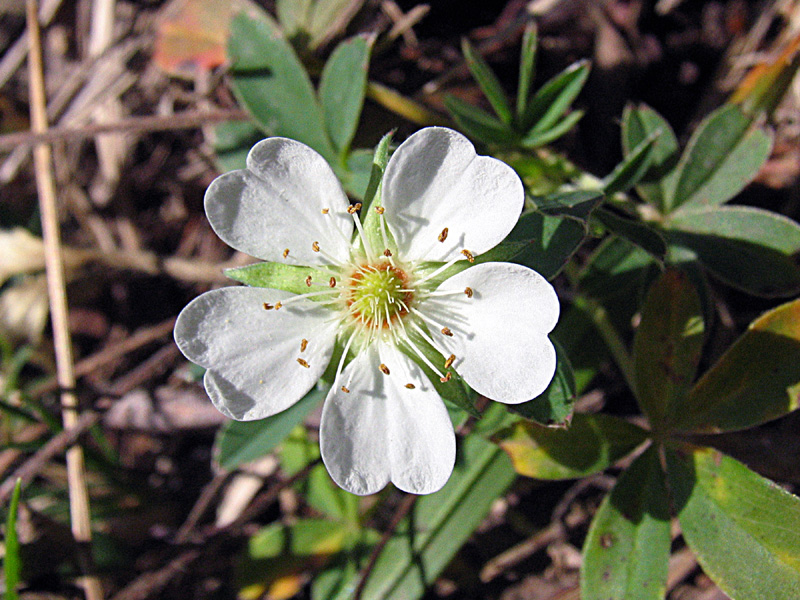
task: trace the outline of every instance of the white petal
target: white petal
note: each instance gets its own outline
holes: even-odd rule
[[[227,287],[205,293],[186,306],[179,316],[175,328],[175,339],[179,348],[188,359],[208,369],[204,382],[208,393],[216,407],[228,417],[239,420],[254,420],[273,415],[291,406],[308,392],[324,372],[330,360],[335,338],[335,323],[325,322],[331,315],[329,310],[311,300],[301,300],[276,310],[264,310],[263,304],[284,301],[294,296],[287,292],[261,288]],[[299,357],[308,363],[308,369],[297,362]],[[302,339],[308,340],[305,350],[301,352]]]
[[[421,130],[410,137],[398,148],[388,163],[383,183],[382,200],[387,222],[404,257],[415,260],[446,261],[459,256],[462,248],[479,255],[492,248],[504,239],[516,224],[524,204],[524,191],[521,181],[511,167],[494,158],[476,155],[473,145],[461,134],[446,128],[430,127]],[[443,244],[437,240],[445,227],[449,231]]]
[[[448,480],[453,470],[455,459],[455,436],[450,418],[443,402],[433,386],[418,366],[404,354],[392,346],[384,345],[379,350],[381,361],[391,370],[384,382],[389,407],[388,434],[388,448],[392,482],[401,490],[415,494],[428,494],[439,490]],[[414,384],[414,389],[405,388],[406,383]]]
[[[438,290],[462,292],[468,286],[474,292],[470,299],[464,294],[429,300],[422,307],[423,312],[451,329],[454,337],[448,337],[435,330],[435,339],[456,356],[453,367],[473,389],[489,398],[513,405],[535,398],[547,388],[555,372],[556,362],[555,350],[547,335],[555,326],[560,310],[558,299],[553,288],[541,275],[523,266],[507,263],[483,263],[465,270],[442,283]]]
[[[349,259],[350,241],[354,227],[352,217],[346,212],[349,204],[338,180],[326,161],[312,149],[294,140],[276,137],[261,141],[250,150],[247,159],[247,169],[234,171],[222,175],[212,182],[205,194],[205,210],[213,229],[222,240],[238,250],[265,260],[313,266],[328,263],[323,254],[311,248],[316,241],[325,253],[340,263]],[[287,257],[282,256],[287,248],[289,252]]]
[[[336,386],[329,394],[324,406],[320,432],[320,444],[323,460],[334,481],[343,488],[355,494],[364,495],[378,492],[391,480],[399,489],[416,494],[427,494],[437,491],[446,483],[452,471],[455,459],[455,436],[446,408],[432,385],[416,364],[392,346],[383,345],[378,349],[373,345],[356,357],[344,371]],[[382,363],[389,369],[389,376],[379,369]],[[351,391],[347,394],[340,389],[342,383]],[[413,389],[405,388],[406,384],[413,384]]]
[[[320,447],[322,458],[333,480],[342,488],[357,495],[366,495],[378,492],[389,482],[391,474],[388,455],[386,451],[386,430],[389,412],[382,384],[383,374],[378,370],[377,353],[373,347],[360,354],[347,366],[326,398],[323,409],[320,428]],[[340,387],[345,384],[351,393],[344,393]]]

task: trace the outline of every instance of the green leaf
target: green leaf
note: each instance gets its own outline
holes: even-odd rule
[[[265,21],[252,19],[241,13],[232,22],[228,49],[233,88],[238,99],[268,134],[288,137],[306,144],[318,152],[333,164],[336,154],[326,133],[323,114],[308,76],[293,49],[277,28]]]
[[[7,600],[17,600],[19,597],[16,589],[20,580],[22,565],[20,557],[20,549],[17,528],[18,507],[21,494],[21,479],[17,478],[11,497],[6,521],[5,534],[5,551],[3,560],[5,593],[3,597]]]
[[[602,471],[629,453],[647,439],[647,432],[639,427],[622,419],[608,415],[575,413],[569,428],[551,428],[527,421],[520,422],[496,435],[495,440],[509,455],[516,470],[519,474],[534,478],[555,480],[579,478]]]
[[[637,398],[653,429],[660,430],[669,425],[683,408],[682,404],[691,387],[701,355],[704,338],[704,326],[699,298],[688,276],[681,271],[669,269],[651,286],[642,310],[641,322],[635,336],[634,347],[634,360]]]
[[[735,196],[753,179],[769,156],[773,138],[763,130],[753,125],[751,120],[735,105],[726,105],[716,110],[703,121],[694,133],[678,165],[676,185],[673,193],[666,198],[665,207],[669,212],[681,206],[694,207],[723,204]]]
[[[343,550],[345,539],[348,533],[346,525],[342,523],[320,518],[302,518],[290,525],[285,525],[281,523],[274,523],[259,530],[248,539],[248,551],[251,558],[256,559],[278,558],[287,553],[297,556],[332,555]]]
[[[526,418],[541,424],[550,426],[557,425],[561,426],[568,425],[577,395],[574,374],[568,358],[562,347],[557,342],[553,341],[557,354],[557,368],[553,379],[546,390],[536,398],[525,403],[514,405],[508,405],[509,410]]]
[[[773,483],[752,472],[739,462],[710,449],[696,449],[685,453],[669,450],[666,455],[668,479],[684,538],[695,553],[704,570],[720,588],[734,600],[795,600],[800,597],[800,539],[797,534],[800,529],[800,500]]]
[[[328,281],[329,277],[328,273],[320,271],[312,267],[297,266],[273,262],[263,262],[241,267],[225,269],[224,273],[227,277],[252,287],[261,287],[287,291],[297,294],[308,293],[308,286],[305,280],[310,276],[315,281]]]
[[[681,428],[709,432],[728,431],[750,427],[774,419],[800,407],[800,300],[795,300],[770,311],[755,320],[748,329],[704,376],[698,382],[682,407],[678,424]]]
[[[621,295],[629,297],[633,291],[634,300],[638,302],[638,290],[647,284],[649,271],[656,267],[652,256],[625,238],[609,236],[601,243],[590,257],[580,276],[581,289],[590,296],[601,299],[615,298]]]
[[[758,118],[762,112],[770,118],[783,100],[800,66],[800,38],[795,34],[791,41],[785,46],[777,57],[771,57],[754,65],[738,85],[728,102],[740,105],[744,113],[753,118]]]
[[[584,111],[580,110],[575,110],[570,113],[559,122],[550,128],[539,132],[532,132],[522,138],[519,144],[526,148],[536,148],[548,144],[561,137],[571,130],[584,115]]]
[[[286,410],[268,418],[256,421],[230,421],[221,428],[216,440],[217,460],[224,469],[230,470],[266,455],[287,438],[295,426],[303,422],[308,415],[327,395],[328,386],[318,385],[296,403]]]
[[[347,157],[347,161],[346,170],[340,174],[343,186],[348,194],[362,201],[369,185],[373,162],[373,151],[368,149],[358,149],[350,152]]]
[[[327,131],[335,149],[342,155],[347,153],[358,125],[366,91],[367,77],[371,50],[374,42],[374,37],[356,36],[338,45],[326,63],[320,79],[319,94]]]
[[[584,545],[581,575],[582,600],[661,600],[665,597],[670,550],[670,521],[668,493],[656,446],[651,446],[623,473],[611,493],[603,501],[593,520]]]
[[[647,224],[626,216],[622,216],[603,207],[598,207],[593,213],[594,217],[611,232],[626,239],[662,262],[667,254],[667,246],[661,234]]]
[[[568,109],[580,92],[588,77],[590,67],[588,61],[584,60],[575,63],[547,82],[534,96],[528,104],[520,125],[521,130],[529,133],[538,133],[552,128],[560,118]]]
[[[656,142],[661,133],[659,129],[652,133],[638,144],[609,175],[603,179],[603,188],[606,195],[611,195],[617,192],[626,191],[639,182],[651,167],[653,151]]]
[[[310,470],[308,477],[295,483],[294,488],[309,505],[321,513],[339,521],[357,522],[357,497],[342,489],[333,482],[323,464],[319,463]],[[300,472],[310,464],[320,459],[320,450],[318,442],[310,439],[305,427],[298,424],[280,446],[280,461],[283,472],[288,476],[292,476]]]
[[[548,195],[542,198],[536,198],[535,202],[538,209],[549,214],[559,215],[566,214],[583,218],[598,206],[605,196],[603,190],[588,190],[580,189],[576,190],[559,191]]]
[[[459,457],[453,473],[444,488],[437,493],[419,497],[408,518],[402,522],[378,559],[364,589],[362,600],[411,600],[422,597],[428,587],[432,585],[459,549],[483,520],[495,500],[504,493],[516,476],[503,452],[494,445],[474,435],[463,440],[459,447]],[[351,598],[356,580],[336,598],[343,600]]]
[[[674,132],[668,122],[650,107],[642,104],[636,106],[628,105],[623,112],[622,129],[622,143],[624,155],[629,156],[637,146],[655,132],[660,132],[650,154],[650,167],[636,188],[643,198],[661,212],[665,211],[664,200],[668,193],[669,186],[674,186],[674,175],[670,174],[677,163],[679,156],[679,145]]]
[[[459,128],[470,137],[485,144],[509,145],[515,142],[517,135],[511,128],[483,110],[456,97],[448,94],[444,99],[445,106],[452,116]]]
[[[524,265],[535,270],[548,279],[553,279],[577,250],[586,236],[585,226],[578,220],[567,217],[552,216],[536,211],[532,211],[522,215],[517,224],[506,239],[506,243],[525,242],[524,250],[515,256],[512,262]]]
[[[246,158],[249,151],[256,143],[264,138],[264,132],[249,121],[233,121],[220,123],[214,130],[214,147],[218,169],[222,172],[246,168]]]
[[[800,269],[791,256],[800,252],[800,226],[789,218],[761,209],[741,206],[699,208],[695,210],[682,210],[670,216],[664,224],[668,238],[673,243],[692,250],[704,266],[721,279],[730,285],[756,295],[769,297],[790,295],[800,290]]]
[[[509,125],[513,118],[512,111],[502,86],[494,73],[482,57],[472,46],[467,39],[462,38],[462,49],[467,65],[479,86],[502,122]]]
[[[526,27],[523,35],[521,48],[520,65],[517,94],[516,115],[518,120],[522,119],[526,109],[532,83],[533,83],[535,71],[535,64],[538,42],[538,31],[535,22],[530,22]]]

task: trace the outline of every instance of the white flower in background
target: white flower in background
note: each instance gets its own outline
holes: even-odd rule
[[[546,389],[556,369],[555,351],[547,336],[556,324],[560,308],[553,287],[535,271],[510,263],[478,263],[441,282],[441,273],[457,262],[471,260],[501,242],[516,224],[524,202],[523,186],[511,167],[493,158],[478,156],[468,139],[447,128],[426,128],[409,137],[390,158],[383,181],[379,215],[381,247],[373,247],[356,213],[327,162],[309,147],[290,139],[270,138],[255,145],[248,155],[247,169],[224,174],[213,182],[206,193],[205,208],[214,231],[230,246],[266,261],[313,267],[306,295],[259,287],[228,287],[204,293],[181,311],[174,334],[182,353],[207,369],[204,383],[211,400],[222,413],[236,420],[261,419],[285,410],[306,394],[329,367],[337,340],[344,349],[323,408],[320,436],[322,458],[333,479],[343,488],[359,495],[377,492],[390,481],[404,491],[423,495],[442,488],[453,469],[456,442],[447,409],[420,365],[425,364],[445,385],[460,385],[451,379],[454,370],[478,393],[511,405],[534,398]],[[442,356],[432,361],[419,347],[427,342]]]

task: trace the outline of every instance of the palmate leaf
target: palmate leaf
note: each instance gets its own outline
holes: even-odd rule
[[[611,493],[606,497],[595,515],[584,545],[581,573],[582,600],[663,600],[666,589],[670,543],[669,497],[656,446],[651,446],[622,474]]]
[[[524,114],[519,124],[521,131],[526,131],[528,135],[545,131],[553,127],[570,106],[582,89],[588,77],[590,67],[588,61],[579,61],[570,66],[561,73],[557,75],[543,85],[528,103]]]
[[[685,540],[695,553],[704,570],[724,592],[734,600],[796,600],[800,595],[800,524],[800,500],[773,483],[752,472],[740,463],[711,449],[668,449],[666,455],[669,486]]]

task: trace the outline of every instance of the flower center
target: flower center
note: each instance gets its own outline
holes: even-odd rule
[[[410,312],[410,306],[413,299],[413,293],[408,286],[408,277],[404,271],[390,264],[380,264],[374,265],[363,265],[357,268],[349,279],[346,301],[349,311],[354,318],[370,328],[389,328],[393,322]]]

